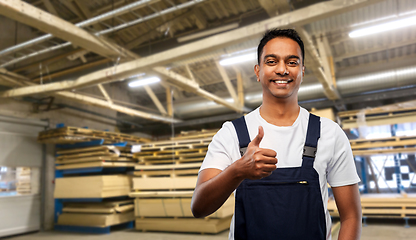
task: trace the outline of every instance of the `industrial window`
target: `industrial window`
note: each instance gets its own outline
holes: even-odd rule
[[[29,167],[14,167],[0,166],[0,197],[10,196],[27,195],[33,195],[39,193],[39,187],[40,181],[39,168]]]
[[[373,190],[377,188],[389,192],[397,192],[398,184],[408,192],[416,192],[416,162],[415,158],[416,152],[402,152],[404,153],[388,154],[376,154],[368,157],[371,165],[367,165],[368,169],[367,169],[369,185],[369,188]],[[363,126],[358,129],[361,138],[370,139],[383,138],[387,138],[395,136],[400,137],[412,137],[416,136],[416,122],[404,123],[391,125],[371,126]],[[377,181],[377,187],[375,184]]]

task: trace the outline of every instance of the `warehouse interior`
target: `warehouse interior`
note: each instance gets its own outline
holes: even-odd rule
[[[258,42],[268,28],[293,28],[300,34],[305,45],[305,75],[299,91],[299,105],[314,113],[331,119],[341,126],[350,140],[359,176],[363,210],[363,239],[370,239],[380,233],[379,239],[408,239],[415,234],[416,180],[416,0],[181,0],[0,0],[0,29],[3,33],[0,42],[0,150],[0,207],[3,217],[0,221],[0,236],[13,239],[104,238],[99,233],[108,233],[108,238],[171,239],[226,239],[233,200],[214,216],[204,219],[201,228],[183,208],[189,202],[198,169],[210,140],[224,122],[240,117],[262,105],[262,91],[253,70]],[[76,185],[89,185],[81,178],[65,184],[63,180],[80,176],[95,177],[94,184],[120,182],[123,189],[112,195],[97,195],[85,189],[77,195]],[[85,220],[84,225],[64,215],[90,213],[79,208],[111,208],[118,217],[113,223],[94,224],[94,220]],[[328,207],[334,220],[333,234],[337,234],[337,212],[335,204],[330,202]],[[179,215],[169,214],[164,205],[180,204],[182,209]],[[93,150],[107,155],[94,158],[94,164],[87,162]],[[163,154],[179,155],[167,160],[161,159]],[[101,141],[102,148],[84,143]],[[100,172],[88,172],[100,162]],[[126,177],[112,180],[115,174]],[[112,204],[104,198],[116,198]],[[77,148],[95,149],[83,152]],[[159,165],[147,163],[156,159]],[[156,200],[163,204],[162,212]],[[192,230],[180,227],[187,224]],[[121,230],[112,228],[121,224]],[[125,141],[128,145],[116,145]],[[155,181],[161,175],[160,183]]]

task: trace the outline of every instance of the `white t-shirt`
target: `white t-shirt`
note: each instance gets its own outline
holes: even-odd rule
[[[316,155],[314,163],[314,169],[318,172],[319,176],[322,198],[326,215],[327,233],[327,239],[331,239],[331,220],[330,215],[327,209],[328,197],[327,181],[333,187],[343,186],[358,183],[360,180],[357,174],[355,165],[349,141],[342,129],[336,123],[331,120],[321,117],[321,135],[318,143]],[[277,152],[278,163],[276,164],[278,168],[293,167],[300,167],[302,162],[302,156],[306,135],[309,117],[309,112],[301,106],[299,115],[293,125],[281,127],[271,124],[262,118],[258,108],[245,116],[246,122],[251,141],[258,133],[258,127],[262,126],[264,130],[264,136],[260,144],[260,148],[266,148],[271,149]],[[241,158],[237,135],[234,126],[231,122],[225,122],[222,127],[213,138],[212,142],[209,145],[207,153],[200,170],[211,168],[223,170],[237,160]],[[229,239],[234,239],[234,218],[230,227],[230,235]]]

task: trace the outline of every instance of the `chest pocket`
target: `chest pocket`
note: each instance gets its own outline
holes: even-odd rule
[[[236,190],[235,215],[235,230],[234,235],[236,240],[241,240],[246,239],[255,240],[259,239],[266,240],[270,239],[295,240],[326,240],[326,221],[319,181],[319,176],[313,167],[317,147],[317,143],[320,136],[320,118],[314,115],[310,114],[306,139],[302,159],[302,167],[278,168],[269,176],[258,180],[252,180],[246,179],[240,184]],[[233,121],[239,140],[240,150],[246,148],[250,140],[244,116]],[[244,154],[242,150],[240,154]]]

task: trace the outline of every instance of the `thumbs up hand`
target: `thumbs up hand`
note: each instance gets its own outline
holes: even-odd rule
[[[253,179],[260,179],[269,176],[276,168],[277,159],[276,156],[277,154],[274,150],[261,148],[259,146],[262,140],[264,135],[264,131],[262,127],[263,126],[259,126],[259,130],[258,134],[250,143],[247,148],[246,152],[242,158],[237,161],[240,166],[241,173],[242,173],[244,178]]]

